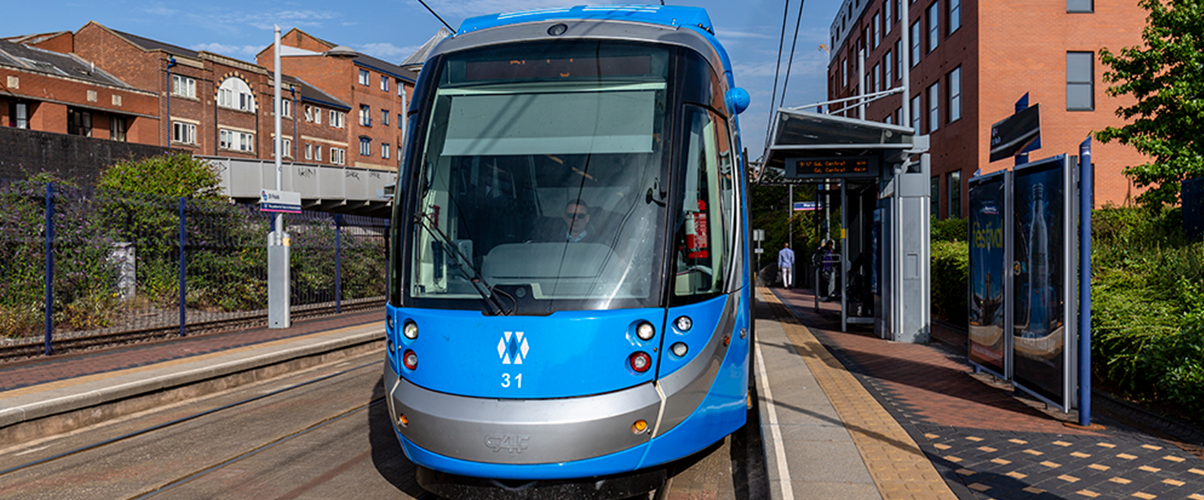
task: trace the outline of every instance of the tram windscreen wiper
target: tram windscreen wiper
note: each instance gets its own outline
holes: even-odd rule
[[[415,214],[415,221],[441,243],[445,253],[449,253],[455,257],[461,269],[468,269],[472,274],[469,280],[484,302],[492,307],[490,313],[496,315],[511,315],[514,311],[514,307],[507,309],[496,296],[501,295],[507,295],[513,305],[517,305],[517,301],[504,292],[495,288],[486,281],[474,265],[469,257],[465,256],[446,234],[436,226],[431,225],[424,214]]]

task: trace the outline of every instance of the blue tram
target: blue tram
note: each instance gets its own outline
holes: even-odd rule
[[[745,423],[752,321],[745,171],[740,152],[736,115],[748,105],[748,94],[734,87],[730,63],[703,9],[644,5],[565,8],[471,18],[434,49],[421,72],[410,107],[406,146],[391,228],[385,390],[394,427],[406,456],[431,475],[518,481],[561,480],[628,475],[690,455],[724,438]]]

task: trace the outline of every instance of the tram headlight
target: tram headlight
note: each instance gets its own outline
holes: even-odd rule
[[[411,350],[406,350],[403,356],[403,363],[407,369],[412,370],[416,370],[418,363],[418,358],[415,352]]]
[[[635,352],[628,359],[630,367],[637,373],[644,373],[651,367],[651,358],[646,352]]]
[[[638,337],[642,340],[646,341],[650,340],[654,337],[655,333],[655,329],[651,323],[647,322],[641,322],[637,327],[636,333]]]
[[[395,324],[395,320],[392,314],[387,314],[386,318],[387,328],[390,333],[394,331]]]
[[[675,321],[675,325],[678,330],[684,333],[689,331],[692,327],[692,319],[687,316],[679,316]]]
[[[406,323],[403,327],[403,334],[407,339],[414,340],[418,337],[418,329],[417,324],[411,321]]]
[[[678,342],[671,345],[671,350],[674,355],[678,357],[684,357],[688,352],[688,346],[683,342]]]

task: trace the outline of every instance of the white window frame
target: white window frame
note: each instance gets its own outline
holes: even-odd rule
[[[334,110],[330,110],[330,118],[329,122],[331,127],[340,129],[345,128],[345,113],[338,111]]]
[[[305,146],[305,159],[308,160],[312,160],[313,158],[313,145],[307,143]]]
[[[371,157],[371,139],[366,137],[359,137],[360,147],[360,156]]]
[[[380,82],[381,90],[387,92],[389,91],[389,77],[385,75],[381,75]]]
[[[309,105],[304,105],[304,116],[306,122],[313,122],[313,107]]]
[[[367,69],[360,68],[358,76],[360,84],[366,86],[370,86],[370,73]]]
[[[371,127],[371,115],[370,106],[366,104],[360,104],[360,125],[362,126]]]
[[[172,121],[172,142],[183,144],[196,145],[196,124],[177,121]]]
[[[250,133],[240,131],[224,129],[219,129],[219,148],[222,149],[247,153],[254,153],[255,135]]]
[[[172,74],[172,95],[196,99],[196,80],[193,78],[181,75]]]
[[[322,148],[320,145],[315,147],[314,148],[315,157],[314,155],[314,161],[319,162],[323,161],[322,160]]]
[[[381,159],[390,159],[390,145],[387,143],[381,143]]]
[[[331,163],[337,165],[344,165],[345,161],[346,151],[341,148],[336,148],[332,147],[330,151],[330,155]]]
[[[391,113],[387,110],[383,109],[381,111],[381,123],[384,127],[389,125],[389,118]]]

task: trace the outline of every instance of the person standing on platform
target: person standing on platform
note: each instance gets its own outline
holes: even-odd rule
[[[794,253],[789,247],[789,243],[785,243],[783,249],[779,251],[778,260],[778,266],[782,277],[782,281],[784,288],[789,289],[793,286],[793,281]]]

